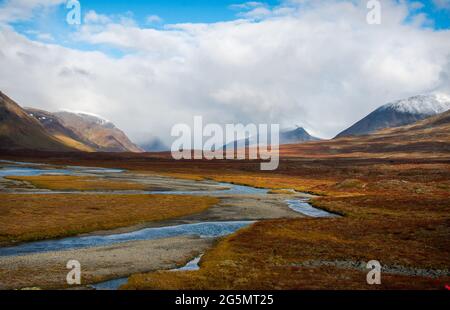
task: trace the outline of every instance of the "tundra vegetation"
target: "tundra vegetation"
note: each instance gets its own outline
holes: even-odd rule
[[[0,194],[0,199],[2,206],[0,210],[0,244],[5,245],[21,242],[68,236],[96,231],[129,226],[154,221],[158,221],[176,218],[201,212],[219,202],[215,197],[164,195],[124,195],[44,194]]]
[[[448,259],[450,252],[450,163],[448,155],[448,135],[438,146],[427,133],[419,143],[388,133],[382,135],[374,142],[368,137],[353,141],[349,138],[327,142],[315,142],[299,145],[282,147],[280,165],[275,172],[260,171],[259,160],[189,161],[173,161],[168,154],[116,154],[74,155],[61,153],[56,155],[40,154],[12,154],[10,158],[22,157],[24,161],[40,161],[48,163],[126,169],[143,174],[155,174],[197,180],[207,179],[279,190],[291,189],[320,195],[312,201],[313,205],[343,215],[339,218],[321,219],[302,218],[261,221],[221,240],[202,257],[199,270],[174,272],[160,271],[133,275],[123,289],[212,289],[216,288],[235,289],[389,289],[441,289],[450,282]],[[378,260],[383,265],[382,284],[369,286],[366,281],[367,270],[363,262]]]

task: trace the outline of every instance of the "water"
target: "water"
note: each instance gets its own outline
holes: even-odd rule
[[[37,168],[19,167],[6,167],[0,169],[0,177],[13,176],[38,176],[46,174],[54,174],[63,175],[72,174],[72,171],[67,169],[41,169]]]
[[[119,289],[119,287],[127,283],[128,279],[129,278],[118,278],[120,279],[115,279],[99,283],[90,285],[88,285],[96,290],[115,290]]]
[[[0,256],[13,256],[47,252],[103,246],[132,241],[136,241],[149,240],[181,236],[198,236],[202,238],[213,238],[231,234],[240,229],[254,223],[253,221],[231,221],[229,222],[206,222],[191,224],[187,224],[172,226],[143,229],[127,233],[108,235],[97,235],[81,237],[72,237],[54,240],[48,240],[25,243],[17,246],[0,248]]]
[[[119,289],[122,285],[126,284],[128,280],[128,278],[124,277],[126,278],[120,278],[94,284],[90,285],[88,285],[96,290],[115,290]],[[199,263],[203,254],[199,256],[190,261],[184,266],[176,269],[172,269],[171,271],[192,271],[199,270],[200,268]]]
[[[171,270],[174,271],[192,271],[199,270],[200,268],[199,263],[203,255],[203,254],[199,256],[188,262],[185,266],[175,269]]]
[[[217,186],[226,188],[227,189],[213,190],[205,190],[183,191],[149,191],[144,193],[149,194],[160,194],[181,195],[208,195],[212,196],[221,195],[262,195],[267,194],[268,190],[266,189],[256,188],[248,186],[231,184],[229,183],[217,183],[216,182]]]
[[[62,169],[44,169],[36,167],[24,167],[25,165],[42,166],[43,164],[24,163],[0,160],[0,163],[14,164],[16,166],[11,166],[0,168],[0,177],[15,176],[26,176],[55,175],[73,175],[78,173],[89,174],[102,174],[121,173],[125,170],[118,169],[76,166],[72,166]],[[78,192],[76,193],[91,194],[125,194],[129,193],[136,194],[158,194],[181,195],[209,195],[214,196],[226,194],[227,195],[262,195],[267,194],[268,190],[241,185],[237,185],[226,183],[214,183],[218,187],[223,187],[227,189],[208,190],[170,191],[103,191]],[[46,192],[42,191],[28,192],[28,193],[43,194],[47,194],[51,193],[56,194],[70,194],[75,192],[73,191],[50,191]]]
[[[120,169],[98,168],[82,167],[76,166],[68,168],[50,168],[46,169],[35,167],[37,166],[42,166],[42,164],[28,164],[34,167],[23,167],[29,163],[20,163],[4,161],[0,161],[2,163],[14,164],[16,166],[7,166],[0,169],[0,177],[13,176],[38,176],[46,174],[59,175],[72,175],[76,173],[95,174],[102,173],[106,174],[111,173],[120,173],[124,171]]]
[[[335,217],[336,215],[323,210],[312,207],[307,201],[309,200],[305,199],[298,199],[296,200],[286,200],[287,203],[290,208],[295,211],[311,217],[319,218],[324,217]]]

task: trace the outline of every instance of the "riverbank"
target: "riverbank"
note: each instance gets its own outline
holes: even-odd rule
[[[160,272],[143,273],[132,276],[125,288],[132,289],[163,289],[186,288],[212,289],[216,288],[243,289],[409,289],[413,288],[442,289],[449,280],[447,259],[450,253],[450,244],[448,240],[450,233],[450,201],[448,195],[450,188],[450,164],[446,158],[435,158],[427,159],[425,155],[422,159],[365,159],[327,158],[282,160],[278,171],[269,174],[258,170],[256,163],[243,161],[211,162],[202,161],[178,162],[162,159],[131,158],[127,160],[96,159],[91,162],[86,159],[72,158],[66,163],[129,169],[134,173],[150,176],[161,175],[194,180],[216,180],[279,189],[295,189],[323,195],[312,200],[314,206],[343,215],[341,218],[317,219],[294,217],[262,221],[221,240],[203,254],[198,271]],[[382,275],[382,286],[368,286],[365,277],[367,272],[361,269],[361,263],[373,259],[379,260],[387,269]],[[288,191],[280,191],[284,194],[267,194],[272,200],[266,204],[266,210],[270,212],[270,206],[279,206],[278,210],[289,210],[287,205],[277,199],[289,199]],[[230,195],[228,203],[230,212],[222,212],[232,218],[241,211],[248,210],[243,204],[240,209],[236,205],[236,197]],[[250,197],[253,213],[262,204],[257,197]],[[197,216],[203,220],[205,215],[220,206],[225,207],[224,201]],[[390,272],[398,269],[415,272],[400,274]],[[428,276],[437,270],[443,271],[435,277]],[[50,162],[63,162],[67,159],[57,158]]]

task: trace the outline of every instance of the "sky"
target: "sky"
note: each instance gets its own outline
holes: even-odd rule
[[[169,145],[171,127],[179,122],[191,124],[195,115],[202,115],[205,123],[279,123],[282,128],[304,127],[313,134],[325,138],[331,138],[384,103],[423,93],[450,91],[450,0],[381,0],[381,24],[369,24],[366,18],[369,11],[366,0],[280,0],[243,2],[238,0],[129,0],[125,1],[80,0],[81,25],[67,24],[66,18],[69,11],[66,0],[0,0],[0,89],[22,105],[54,111],[62,110],[83,111],[100,115],[113,122],[139,144],[159,137]]]

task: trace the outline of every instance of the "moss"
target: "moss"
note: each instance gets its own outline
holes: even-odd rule
[[[5,178],[12,180],[30,183],[37,188],[64,191],[86,191],[109,190],[144,190],[149,188],[143,184],[128,182],[119,182],[102,179],[95,177],[78,176],[56,175],[42,175],[40,176],[10,176]]]
[[[86,195],[76,194],[66,195],[62,194],[34,195],[0,194],[1,205],[0,210],[0,241],[4,244],[68,236],[77,234],[128,226],[151,221],[158,221],[180,217],[201,212],[218,203],[218,198],[195,196],[161,195]]]

